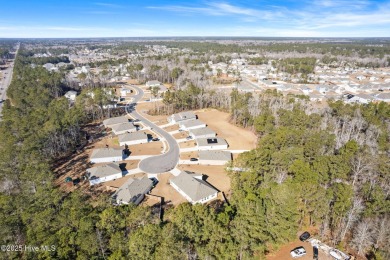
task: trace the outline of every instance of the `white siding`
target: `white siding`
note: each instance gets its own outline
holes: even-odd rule
[[[89,180],[90,184],[90,185],[94,185],[105,182],[113,180],[120,178],[124,177],[123,176],[122,173],[116,173],[118,174],[109,175],[111,176],[106,176],[104,177],[91,180]]]
[[[198,160],[199,164],[204,165],[224,165],[229,161],[213,160],[199,160],[199,162]]]
[[[218,144],[214,145],[206,146],[199,147],[198,145],[198,150],[220,150],[227,149],[228,147],[228,145],[226,144]]]
[[[112,157],[98,158],[94,158],[92,159],[91,157],[91,162],[93,163],[97,163],[112,162],[122,161],[122,156],[120,157]]]
[[[134,129],[128,130],[118,131],[114,131],[113,129],[113,133],[116,135],[119,135],[127,133],[132,133],[137,131],[135,127]]]

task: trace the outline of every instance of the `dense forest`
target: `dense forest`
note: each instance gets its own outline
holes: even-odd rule
[[[257,95],[214,91],[198,86],[196,81],[188,81],[181,89],[164,94],[164,105],[159,112],[169,113],[192,109],[211,107],[230,112],[232,123],[253,129],[259,136],[258,148],[241,155],[235,163],[243,172],[231,172],[232,192],[229,204],[218,202],[207,205],[182,204],[167,211],[162,221],[147,207],[124,206],[114,207],[104,195],[95,200],[80,192],[65,193],[54,186],[53,164],[76,150],[83,138],[81,127],[94,119],[105,116],[102,105],[109,99],[100,88],[84,89],[74,107],[62,96],[66,89],[64,74],[46,71],[43,67],[30,68],[31,60],[21,50],[15,62],[13,80],[8,92],[9,100],[5,101],[0,129],[0,240],[3,245],[55,246],[55,250],[32,252],[1,252],[1,258],[9,259],[262,259],[270,250],[296,238],[297,232],[311,226],[318,228],[320,238],[342,249],[373,259],[390,259],[390,207],[389,142],[390,108],[388,104],[346,105],[340,102],[332,102],[326,109],[313,107],[304,99],[293,96],[284,96],[272,91]],[[88,98],[87,91],[95,91],[96,101]],[[183,73],[177,68],[173,76]]]

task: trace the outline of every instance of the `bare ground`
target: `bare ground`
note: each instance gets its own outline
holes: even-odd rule
[[[229,120],[230,115],[227,113],[219,111],[215,109],[204,109],[202,110],[195,111],[195,113],[201,121],[205,122],[209,128],[215,131],[219,137],[226,139],[229,145],[229,149],[236,150],[246,150],[255,149],[257,142],[257,138],[255,134],[249,130],[236,126],[230,123]]]
[[[179,143],[179,147],[182,148],[191,148],[196,147],[196,142],[194,141],[186,141]]]
[[[158,177],[159,182],[158,183],[154,189],[152,189],[151,194],[158,196],[164,197],[164,201],[166,202],[170,202],[175,206],[179,204],[187,201],[184,197],[179,194],[171,185],[170,187],[169,180],[173,177],[175,177],[170,173],[162,173],[164,174],[159,174]]]
[[[180,159],[185,160],[189,160],[191,158],[198,158],[198,151],[194,151],[192,152],[188,152],[180,153]]]
[[[153,142],[142,144],[132,145],[131,144],[129,148],[131,152],[130,157],[132,156],[149,155],[160,155],[163,149],[163,143],[160,141],[156,141],[158,142]]]

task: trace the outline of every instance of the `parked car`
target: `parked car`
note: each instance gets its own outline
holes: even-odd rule
[[[161,139],[157,138],[153,138],[152,141],[159,141]]]
[[[303,256],[306,255],[306,249],[305,251],[304,247],[298,247],[294,249],[290,252],[290,253],[293,258],[298,258]]]
[[[198,161],[198,159],[196,158],[190,158],[190,161]]]
[[[318,260],[318,247],[317,246],[313,246],[313,260]]]
[[[301,234],[299,238],[301,242],[305,241],[310,238],[310,233],[309,232],[305,232]]]
[[[185,131],[182,129],[177,130],[180,132]]]
[[[192,136],[187,136],[186,138],[187,140],[191,140],[192,138]]]

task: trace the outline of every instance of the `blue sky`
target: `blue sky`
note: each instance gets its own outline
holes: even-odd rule
[[[24,37],[29,38],[56,37],[133,37],[156,36],[257,36],[280,37],[390,37],[390,0],[379,0],[375,1],[361,0],[273,0],[250,0],[232,1],[196,0],[190,1],[168,0],[115,0],[111,1],[73,0],[0,0],[0,38]]]

